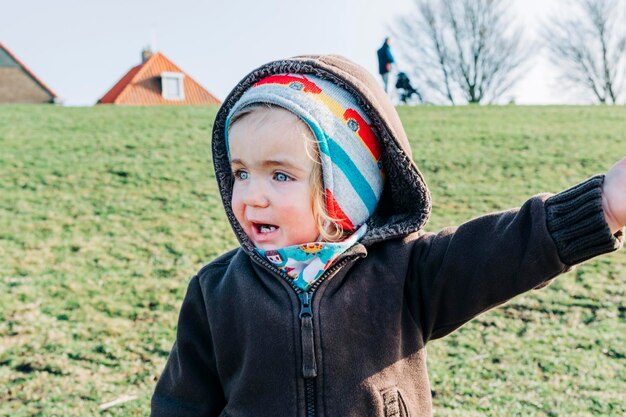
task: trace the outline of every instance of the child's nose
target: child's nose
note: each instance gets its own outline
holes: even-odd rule
[[[251,182],[246,189],[244,197],[244,203],[249,206],[258,207],[267,207],[269,204],[269,200],[267,197],[267,193],[265,192],[264,185],[259,182]]]

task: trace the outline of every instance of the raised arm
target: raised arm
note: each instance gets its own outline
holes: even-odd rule
[[[414,242],[410,270],[406,286],[408,307],[422,326],[425,341],[444,336],[482,312],[508,300],[516,295],[542,285],[557,275],[570,269],[574,265],[597,255],[617,249],[622,243],[622,235],[613,236],[605,220],[602,205],[602,188],[604,176],[597,176],[554,196],[542,195],[531,198],[521,208],[487,215],[468,222],[456,228],[445,229],[439,233],[421,237]]]

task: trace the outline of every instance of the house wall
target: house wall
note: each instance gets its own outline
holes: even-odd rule
[[[19,67],[0,67],[0,103],[52,103],[53,97]]]

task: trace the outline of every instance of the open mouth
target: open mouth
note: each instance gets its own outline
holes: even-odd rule
[[[278,226],[270,224],[255,223],[253,224],[257,232],[261,234],[270,233],[278,229]]]

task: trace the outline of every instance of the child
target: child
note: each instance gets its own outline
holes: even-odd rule
[[[395,109],[371,75],[352,62],[338,56],[305,56],[266,64],[246,76],[229,95],[217,115],[213,131],[213,161],[226,213],[241,245],[205,266],[191,281],[180,314],[177,339],[152,399],[152,416],[328,416],[431,416],[431,395],[427,372],[425,346],[429,340],[443,337],[482,312],[546,282],[584,260],[620,248],[623,238],[622,228],[626,222],[626,158],[614,166],[606,176],[596,176],[562,193],[532,197],[519,209],[490,214],[436,234],[422,232],[432,206],[425,182],[412,160],[408,141]]]

